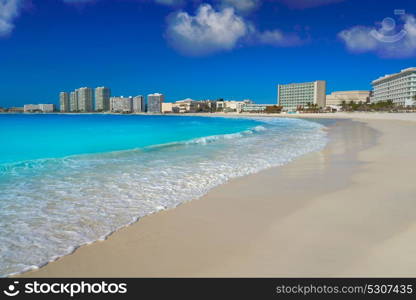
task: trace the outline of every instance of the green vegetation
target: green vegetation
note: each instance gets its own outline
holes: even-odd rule
[[[344,100],[341,105],[343,110],[352,112],[353,111],[393,111],[414,110],[414,107],[412,108],[396,105],[392,100],[388,100],[386,101],[382,101],[375,103],[370,103],[356,102],[352,101],[348,103],[347,104]]]
[[[310,102],[305,105],[307,106],[299,106],[297,110],[301,112],[310,113],[317,113],[321,111],[322,111],[322,107],[319,107],[318,104],[310,103]]]

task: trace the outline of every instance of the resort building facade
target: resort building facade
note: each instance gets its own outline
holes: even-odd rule
[[[94,89],[88,87],[84,87],[76,89],[70,93],[62,92],[59,94],[60,108],[61,112],[90,112],[94,111],[99,112],[137,113],[144,112],[146,111],[145,98],[141,95],[133,97],[111,97],[111,89],[107,87],[102,86]],[[159,96],[164,97],[162,94],[154,94]]]
[[[175,102],[172,107],[172,111],[178,113],[196,113],[199,107],[199,101],[198,101],[188,98],[189,99],[180,100]]]
[[[96,88],[95,89],[95,111],[101,112],[105,111],[109,111],[111,92],[110,88],[106,87],[98,87]]]
[[[252,104],[246,104],[241,107],[241,111],[239,112],[257,113],[265,112],[268,106],[276,106],[273,104],[256,104],[250,103]]]
[[[170,102],[165,102],[167,103],[162,103],[162,113],[171,113],[175,112],[175,113],[179,111],[176,111],[176,107],[174,107],[174,104]]]
[[[326,106],[341,106],[343,102],[348,103],[352,101],[356,103],[366,103],[370,101],[370,91],[335,91],[337,92],[333,92],[330,94],[326,95]]]
[[[78,93],[75,89],[75,91],[70,92],[70,112],[78,112]]]
[[[144,112],[145,112],[145,103],[144,96],[140,95],[139,96],[135,96],[132,101],[132,108],[133,112],[137,113]]]
[[[326,107],[326,81],[320,80],[319,81],[299,83],[283,84],[279,84],[277,87],[277,92],[278,96],[277,103],[278,105],[283,107],[284,110],[292,111],[296,110],[300,107],[305,107],[309,104],[315,104],[321,107]]]
[[[162,104],[164,101],[164,95],[159,93],[155,93],[153,94],[149,94],[147,97],[147,102],[148,100],[147,107],[147,112],[152,113],[161,113],[162,105]]]
[[[243,106],[253,104],[253,101],[249,99],[246,99],[242,101],[231,100],[225,101],[223,102],[224,106],[223,111],[228,112],[242,112],[242,110]]]
[[[243,107],[254,103],[250,99],[246,99],[242,101],[230,100],[225,100],[221,99],[217,100],[196,100],[188,98],[183,100],[179,100],[175,102],[162,103],[162,113],[187,113],[210,112],[242,112]]]
[[[373,90],[373,94],[370,100],[373,104],[381,101],[386,101],[391,100],[397,105],[408,106],[413,105],[416,101],[416,67],[408,68],[407,69],[401,70],[401,72],[384,76],[372,81]]]
[[[23,111],[26,112],[46,112],[46,113],[55,111],[55,105],[53,104],[26,104],[25,106],[24,104]]]
[[[70,110],[70,104],[69,93],[65,92],[60,92],[59,99],[60,97],[60,111],[63,112],[69,112]]]
[[[110,110],[111,112],[122,113],[132,113],[133,109],[133,98],[131,97],[125,97],[121,96],[123,97],[111,97],[110,100]]]
[[[78,110],[81,112],[92,112],[93,110],[93,90],[90,88],[86,87],[82,87],[77,90],[78,96]]]

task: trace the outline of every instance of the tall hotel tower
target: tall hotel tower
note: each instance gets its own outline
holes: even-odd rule
[[[283,106],[284,109],[290,111],[295,110],[299,107],[304,107],[310,104],[316,104],[320,107],[326,107],[326,81],[319,80],[321,81],[307,82],[301,83],[281,84],[277,86],[278,94],[278,105]]]
[[[154,93],[156,94],[150,94],[147,96],[148,104],[147,112],[152,113],[161,113],[161,108],[162,104],[164,101],[164,95],[159,93]]]
[[[78,94],[77,90],[70,92],[70,112],[77,112],[79,111],[78,104]]]
[[[105,111],[109,111],[110,109],[110,102],[111,92],[110,88],[104,87],[97,87],[95,90],[95,111],[100,111],[98,112]]]
[[[59,96],[60,100],[60,111],[63,112],[69,112],[70,110],[70,101],[68,92],[60,92]]]
[[[81,112],[92,112],[93,110],[93,90],[90,88],[86,87],[82,87],[77,90],[78,94],[78,110]]]
[[[145,110],[145,108],[144,97],[140,95],[139,96],[135,96],[133,99],[133,112],[137,113],[140,112],[144,112]]]

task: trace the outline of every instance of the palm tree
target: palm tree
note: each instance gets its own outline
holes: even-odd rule
[[[341,106],[343,110],[346,110],[347,104],[345,100],[344,99],[341,103]]]

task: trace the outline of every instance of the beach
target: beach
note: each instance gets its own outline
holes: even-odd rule
[[[105,240],[82,246],[72,253],[46,265],[40,269],[22,274],[23,277],[275,277],[372,276],[376,277],[415,276],[416,272],[416,243],[412,239],[416,231],[416,220],[414,216],[416,188],[415,138],[416,114],[363,114],[292,115],[288,117],[319,118],[336,118],[337,122],[328,129],[330,141],[322,151],[309,153],[286,165],[265,170],[258,173],[234,179],[209,191],[205,196],[174,208],[143,217],[139,221],[112,234]]]

